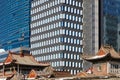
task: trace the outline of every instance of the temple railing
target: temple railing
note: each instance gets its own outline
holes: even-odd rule
[[[118,69],[110,69],[110,73],[120,74],[120,68]]]

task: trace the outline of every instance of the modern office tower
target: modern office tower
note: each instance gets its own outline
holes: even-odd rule
[[[46,62],[50,62],[51,64],[56,70],[61,71],[69,71],[72,73],[70,74],[75,74],[78,72],[80,72],[83,66],[82,64],[82,60],[80,57],[80,56],[83,52],[83,22],[82,24],[83,15],[82,10],[83,10],[82,6],[83,0],[33,0],[31,4],[31,36],[30,40],[31,44],[31,53],[35,56],[36,60]]]
[[[83,25],[84,39],[84,47],[83,51],[85,51],[83,53],[90,55],[92,55],[96,53],[98,51],[99,47],[99,0],[83,0]]]
[[[104,44],[112,45],[113,46],[115,50],[119,52],[120,50],[120,46],[119,44],[120,40],[119,35],[120,37],[120,31],[119,29],[120,25],[119,27],[120,20],[120,16],[119,18],[120,14],[120,0],[101,0],[100,3],[101,4],[100,9],[101,13],[100,11],[101,15],[101,43]]]
[[[83,54],[86,55],[95,55],[95,52],[96,54],[99,48],[99,0],[83,0],[83,28],[84,38],[83,42],[84,40]],[[90,66],[91,65],[87,62],[84,62],[84,68],[85,70],[89,68]]]
[[[29,32],[30,26],[30,0],[0,0],[0,48],[2,48],[6,50],[12,49],[15,48],[24,46],[29,47],[30,45],[29,46],[30,41],[30,37],[28,36],[30,36]]]

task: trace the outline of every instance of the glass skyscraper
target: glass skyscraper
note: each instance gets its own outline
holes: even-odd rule
[[[31,45],[31,53],[35,56],[36,60],[46,62],[50,62],[52,66],[55,69],[59,71],[68,71],[72,73],[70,74],[76,74],[76,73],[81,71],[83,67],[82,62],[82,58],[81,60],[80,56],[83,52],[83,13],[83,7],[82,9],[83,4],[83,0],[33,0],[31,6],[31,41],[30,39]]]
[[[30,32],[29,28],[30,24],[30,0],[0,0],[0,48],[2,48],[6,50],[7,50],[23,46],[29,47],[30,46],[29,42],[30,44]]]
[[[100,4],[101,4],[100,8],[101,14],[101,23],[100,21],[101,27],[101,43],[106,45],[107,44],[113,46],[114,49],[115,47],[115,50],[119,52],[120,50],[120,42],[119,44],[120,40],[120,16],[119,18],[120,14],[120,0],[100,0]]]

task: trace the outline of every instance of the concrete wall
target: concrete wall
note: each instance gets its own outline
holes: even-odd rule
[[[84,52],[83,53],[90,55],[96,54],[95,53],[98,51],[99,45],[98,41],[99,43],[99,35],[98,37],[99,33],[99,29],[98,31],[99,27],[99,23],[98,25],[99,21],[98,18],[99,18],[98,14],[99,10],[98,7],[99,9],[98,5],[99,7],[98,2],[100,1],[96,0],[83,0],[83,25],[84,39],[84,51],[83,49]]]
[[[118,42],[118,51],[120,55],[120,22],[118,25],[118,37],[117,42],[118,40],[117,44]]]
[[[97,52],[99,48],[99,35],[98,37],[99,33],[99,29],[98,31],[99,27],[99,22],[98,17],[99,19],[98,12],[99,12],[98,7],[99,5],[98,4],[99,0],[83,0],[83,31],[84,35],[83,46],[83,54],[86,55],[94,55],[96,52],[97,54]],[[84,70],[87,70],[90,66],[91,68],[91,64],[88,62],[84,61],[83,66],[84,66]]]

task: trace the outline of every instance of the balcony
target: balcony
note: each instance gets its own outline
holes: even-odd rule
[[[110,73],[116,74],[120,74],[120,68],[118,69],[110,69]]]

